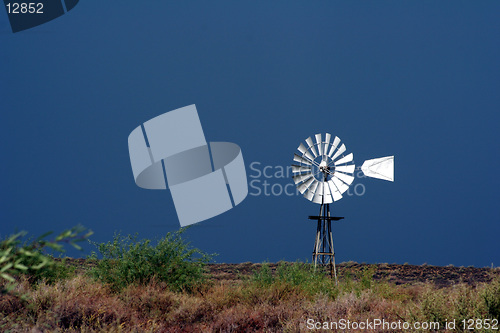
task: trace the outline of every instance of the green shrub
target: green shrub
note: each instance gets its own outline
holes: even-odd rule
[[[500,322],[500,280],[496,279],[483,290],[481,294],[487,311],[490,318],[498,319]]]
[[[359,275],[359,277],[360,283],[363,289],[371,289],[373,284],[373,277],[377,268],[374,266],[369,266],[364,268]]]
[[[423,295],[421,306],[422,317],[424,321],[433,322],[440,322],[440,327],[444,327],[447,320],[450,316],[451,307],[448,303],[449,298],[447,296],[443,291],[439,290],[427,290]]]
[[[43,280],[48,284],[51,285],[58,281],[70,278],[70,277],[74,276],[76,270],[75,267],[66,264],[66,258],[58,260],[54,260],[54,257],[50,256],[47,256],[49,260],[48,264],[40,269],[29,269],[23,273],[27,278],[30,284],[34,285]],[[30,262],[31,260],[34,265],[35,261],[31,258],[27,260],[28,267],[32,265]]]
[[[314,265],[310,264],[298,262],[292,264],[283,262],[280,262],[277,267],[274,275],[272,274],[268,264],[263,264],[260,269],[255,272],[254,273],[251,280],[254,284],[261,286],[281,285],[283,287],[288,286],[292,289],[300,290],[310,297],[320,293],[328,295],[334,299],[337,294],[337,289],[333,280],[327,275],[319,269],[314,269]]]
[[[124,237],[116,234],[111,242],[98,244],[92,242],[97,248],[102,257],[97,263],[96,267],[91,271],[91,275],[105,283],[109,284],[114,291],[120,291],[131,284],[144,285],[154,279],[167,283],[170,289],[174,291],[192,291],[203,284],[206,280],[204,274],[204,265],[213,257],[195,248],[191,248],[181,238],[184,228],[174,233],[168,233],[153,246],[150,240],[137,241],[137,235]],[[91,258],[97,259],[95,252]]]
[[[251,277],[252,282],[259,286],[266,287],[272,284],[275,280],[268,263],[263,263],[260,268],[260,269],[256,270]]]
[[[44,250],[48,248],[58,252],[64,252],[63,243],[67,243],[80,250],[82,249],[76,242],[82,241],[92,235],[92,230],[83,235],[85,229],[81,226],[76,226],[61,233],[53,239],[47,240],[46,238],[53,233],[48,232],[32,241],[26,241],[21,246],[21,240],[27,233],[23,231],[8,237],[0,242],[0,277],[5,280],[11,283],[3,292],[7,291],[15,286],[15,276],[22,273],[27,275],[30,282],[35,283],[42,279],[50,283],[54,282],[57,279],[68,276],[71,270],[61,263],[56,263],[51,256],[44,254]]]

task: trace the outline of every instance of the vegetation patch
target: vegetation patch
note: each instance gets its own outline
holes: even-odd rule
[[[4,270],[14,279],[0,279],[0,286],[5,292],[0,298],[0,332],[296,332],[307,331],[308,320],[321,323],[344,319],[356,322],[383,320],[390,322],[434,322],[440,325],[440,331],[446,331],[443,325],[453,320],[457,323],[455,332],[464,332],[460,321],[472,319],[500,320],[500,273],[498,269],[482,269],[384,264],[380,265],[339,264],[338,285],[327,272],[306,263],[251,264],[207,264],[210,256],[190,246],[181,239],[182,231],[170,234],[155,243],[130,236],[124,237],[117,235],[112,242],[97,245],[98,253],[87,259],[68,259],[60,264],[69,269],[71,274],[60,274],[49,264],[50,278],[46,276],[34,279],[27,269],[19,268],[16,275],[15,263],[28,266],[28,262],[9,257],[10,253],[18,253],[23,246],[19,242],[10,250],[12,241],[2,243],[3,256],[13,264]],[[473,284],[473,274],[481,278]],[[479,332],[497,331],[483,328]],[[424,280],[414,280],[418,276],[424,276]],[[441,283],[447,275],[451,280]],[[432,271],[439,276],[433,279]]]
[[[91,242],[96,246],[101,258],[99,261],[96,253],[89,259],[97,262],[96,266],[91,270],[91,275],[98,280],[110,286],[112,290],[118,292],[130,285],[145,285],[154,280],[166,283],[171,290],[191,292],[200,287],[206,282],[205,265],[213,257],[195,248],[190,248],[188,243],[182,240],[181,235],[184,229],[180,231],[168,234],[153,245],[151,240],[137,240],[137,236],[130,236],[123,237],[117,234],[111,242],[99,244]]]

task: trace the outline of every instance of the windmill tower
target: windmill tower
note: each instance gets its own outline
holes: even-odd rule
[[[343,219],[343,217],[330,216],[330,204],[341,199],[354,180],[354,174],[356,167],[353,161],[353,153],[345,154],[347,149],[343,142],[340,146],[341,140],[336,136],[331,142],[331,134],[327,133],[325,135],[315,134],[315,143],[311,137],[305,140],[306,146],[302,142],[297,149],[299,153],[295,153],[293,160],[299,164],[292,164],[293,180],[301,194],[308,200],[320,205],[319,216],[309,216],[309,219],[318,221],[312,257],[315,267],[319,264],[329,266],[331,275],[337,280],[335,261],[335,255],[331,222]],[[366,176],[390,181],[394,181],[394,155],[365,161],[361,169]]]

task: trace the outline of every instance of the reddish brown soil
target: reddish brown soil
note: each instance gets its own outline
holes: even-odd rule
[[[500,278],[500,268],[482,268],[445,266],[447,267],[425,265],[419,266],[414,265],[382,264],[341,263],[337,265],[337,272],[340,279],[348,275],[355,277],[360,275],[362,271],[368,268],[374,268],[373,280],[385,280],[397,284],[409,284],[430,282],[439,287],[444,287],[459,283],[466,283],[470,285],[474,285],[478,283],[489,282],[496,277]],[[209,270],[215,280],[238,280],[245,276],[249,276],[253,272],[261,267],[261,264],[245,263],[240,264],[213,264],[209,265]],[[276,268],[277,264],[268,264],[273,272]]]
[[[368,268],[374,269],[373,280],[383,280],[397,284],[433,283],[438,287],[444,287],[459,283],[466,283],[470,285],[474,285],[478,283],[489,282],[496,278],[500,278],[500,268],[478,268],[474,267],[434,266],[424,265],[418,266],[414,265],[384,264],[361,264],[349,262],[337,264],[337,271],[340,281],[347,276],[357,277],[361,275],[362,271]],[[209,273],[215,281],[235,282],[251,276],[253,272],[257,271],[263,265],[248,262],[237,264],[208,264],[207,267]],[[68,263],[76,267],[79,271],[93,266],[96,264],[83,259],[69,259]],[[273,272],[278,264],[274,263],[268,264]]]

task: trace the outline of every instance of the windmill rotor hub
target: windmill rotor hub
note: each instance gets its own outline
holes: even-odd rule
[[[319,170],[325,174],[329,174],[331,169],[331,167],[327,165],[320,165]]]

